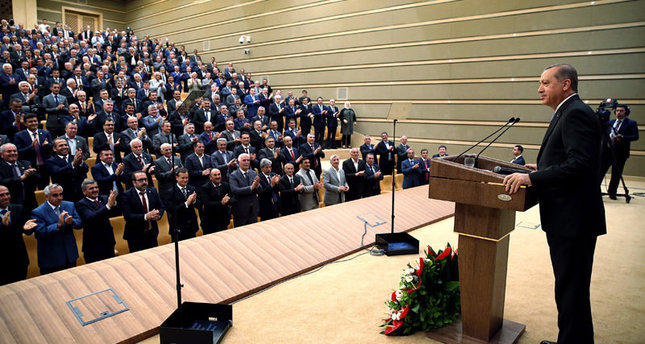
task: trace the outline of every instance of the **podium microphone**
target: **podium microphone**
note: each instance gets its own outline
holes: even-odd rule
[[[495,166],[493,169],[493,172],[504,175],[507,175],[515,173],[522,173],[526,174],[530,172],[528,171],[518,169],[508,168],[507,168],[499,166]]]
[[[475,159],[475,166],[477,166],[477,161],[482,152],[486,150],[492,143],[496,141],[508,130],[514,125],[520,121],[520,118],[518,117],[514,119],[513,123],[512,123],[502,131],[499,135],[489,142],[487,146],[482,149],[477,155]]]
[[[467,149],[455,157],[452,161],[454,162],[460,157],[464,154],[471,150],[473,148],[481,143],[487,139],[501,130],[508,125],[512,123],[516,123],[514,121],[516,120],[515,117],[511,117],[506,123],[487,136],[482,139],[478,142]]]

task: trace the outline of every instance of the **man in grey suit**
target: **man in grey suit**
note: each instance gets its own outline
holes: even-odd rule
[[[133,140],[138,138],[142,142],[144,151],[145,152],[149,153],[152,147],[152,142],[150,138],[147,134],[145,128],[139,128],[139,126],[137,118],[133,116],[127,118],[127,124],[128,128],[121,132],[121,137],[123,141],[123,148],[126,155],[130,152],[130,142]]]
[[[61,136],[64,132],[63,119],[68,113],[68,103],[67,98],[59,94],[61,86],[55,83],[50,86],[51,93],[43,98],[43,105],[47,114],[47,119],[46,126],[48,131],[54,136]]]
[[[257,196],[261,191],[260,179],[256,172],[250,169],[250,156],[245,153],[239,155],[238,159],[239,165],[239,169],[230,174],[229,181],[230,187],[232,194],[232,210],[234,222],[234,227],[238,227],[243,225],[257,222],[259,210],[259,202]]]
[[[162,156],[155,160],[154,163],[155,167],[154,171],[156,178],[158,182],[158,190],[165,191],[171,189],[173,184],[175,183],[175,176],[174,171],[179,168],[184,167],[182,163],[180,158],[175,156],[171,161],[172,149],[170,143],[163,143],[160,148]],[[171,171],[171,162],[173,163],[173,168]]]
[[[303,158],[301,168],[296,175],[300,176],[301,183],[304,187],[300,196],[301,211],[305,211],[319,207],[319,199],[318,190],[323,186],[316,177],[314,171],[310,169],[311,166],[309,158]]]
[[[59,136],[58,139],[63,139],[67,141],[69,148],[69,152],[76,152],[77,149],[81,149],[83,153],[82,154],[83,161],[87,160],[90,156],[89,148],[86,139],[82,137],[77,135],[78,127],[76,123],[72,122],[68,122],[65,128],[65,135]]]
[[[227,150],[227,140],[224,138],[218,138],[217,141],[217,151],[211,155],[213,166],[219,170],[220,170],[222,180],[228,181],[228,176],[232,172],[237,168],[237,161],[234,157],[232,152]]]
[[[178,143],[177,139],[173,133],[171,133],[171,123],[164,120],[161,126],[161,132],[153,137],[152,146],[153,146],[153,150],[155,154],[160,154],[160,149],[162,143],[168,143],[172,142],[172,145],[176,148],[178,147]]]
[[[239,130],[234,129],[234,120],[226,120],[226,130],[221,132],[222,137],[227,140],[227,151],[233,151],[236,145],[241,142],[241,137],[240,139],[241,134]]]
[[[339,157],[335,154],[330,157],[331,167],[323,172],[323,185],[325,190],[324,201],[325,206],[328,206],[344,202],[345,198],[345,193],[350,190],[345,177],[345,171],[339,168]]]

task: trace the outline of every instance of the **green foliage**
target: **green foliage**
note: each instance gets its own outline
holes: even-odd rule
[[[461,311],[458,266],[458,257],[448,242],[446,249],[435,252],[429,245],[425,253],[425,257],[420,258],[415,266],[408,264],[402,275],[398,290],[394,292],[389,300],[385,302],[390,311],[382,326],[386,329],[380,333],[388,335],[409,335],[418,330],[427,331],[452,323],[459,315]]]

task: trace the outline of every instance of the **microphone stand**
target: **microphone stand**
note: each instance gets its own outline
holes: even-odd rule
[[[178,223],[177,218],[177,211],[175,201],[173,196],[173,202],[170,202],[173,207],[172,211],[173,215],[173,221],[169,222],[169,226],[171,226],[171,230],[174,241],[175,262],[176,276],[177,305],[179,312],[179,318],[183,327],[182,309],[181,305],[182,301],[181,289],[183,286],[181,282],[180,269],[179,242],[178,234],[180,230],[176,224]],[[171,130],[169,142],[171,146],[171,161],[170,166],[171,176],[175,176],[174,166],[175,150],[173,137],[174,135]]]
[[[520,121],[520,118],[518,117],[516,118],[515,118],[513,122],[507,127],[497,136],[492,140],[479,152],[475,158],[475,166],[477,166],[477,162],[479,157],[483,151],[487,149],[492,143],[496,141],[508,130],[514,125]]]
[[[451,161],[456,162],[458,158],[469,151],[473,148],[481,143],[507,126],[510,123],[515,121],[515,117],[511,117],[504,125],[499,128],[470,147],[455,157],[455,158]]]
[[[394,234],[394,230],[395,208],[395,177],[394,168],[393,166],[392,181],[392,197],[391,218],[391,233]],[[397,137],[396,136],[396,127],[397,119],[393,119],[393,138]],[[393,163],[395,167],[396,165],[395,156],[394,151],[395,153],[395,149],[391,151],[387,154],[391,154]],[[394,145],[394,140],[393,142],[393,147]]]

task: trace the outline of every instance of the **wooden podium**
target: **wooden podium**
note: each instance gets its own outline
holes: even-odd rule
[[[529,171],[528,168],[488,157],[479,157],[475,168],[466,167],[463,163],[463,156],[453,163],[454,155],[443,159],[435,158],[431,160],[429,187],[429,198],[455,202],[454,231],[459,234],[459,269],[462,313],[461,320],[451,325],[429,332],[428,337],[446,343],[515,343],[524,331],[525,325],[503,319],[507,265],[510,233],[515,228],[515,211],[526,211],[538,202],[530,188],[523,187],[517,194],[511,195],[506,193],[502,184],[504,176],[491,171],[496,166],[519,169]]]

